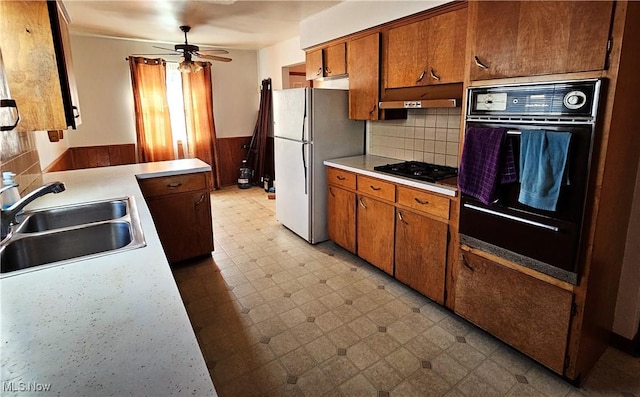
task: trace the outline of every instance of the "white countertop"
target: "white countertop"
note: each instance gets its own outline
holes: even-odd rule
[[[373,169],[377,166],[402,162],[403,160],[371,155],[356,156],[327,160],[323,161],[325,165],[373,177],[384,180],[425,190],[453,197],[457,196],[457,188],[453,186],[436,183],[423,182],[418,180],[402,177],[380,172]]]
[[[206,171],[211,168],[205,163],[196,159],[97,168],[43,174],[44,182],[61,181],[67,186],[63,193],[45,195],[27,206],[31,209],[127,196],[134,197],[147,245],[141,248],[7,277],[0,280],[1,314],[0,334],[2,391],[22,388],[26,390],[12,395],[117,396],[127,395],[144,396],[192,395],[203,396],[216,396],[215,390],[146,204],[136,181],[136,176],[141,178]],[[50,384],[50,392],[36,391]]]

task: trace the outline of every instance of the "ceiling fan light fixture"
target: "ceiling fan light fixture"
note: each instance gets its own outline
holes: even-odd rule
[[[183,61],[179,63],[178,70],[179,72],[184,73],[195,73],[200,71],[203,69],[201,65],[190,60],[183,60]]]

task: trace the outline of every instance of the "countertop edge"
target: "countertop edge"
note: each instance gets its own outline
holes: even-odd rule
[[[326,166],[329,166],[347,171],[361,174],[399,184],[433,192],[452,197],[457,197],[457,188],[451,188],[441,185],[413,180],[380,172],[373,170],[373,164],[380,165],[396,162],[401,162],[401,160],[369,155],[356,156],[326,160],[322,163]]]

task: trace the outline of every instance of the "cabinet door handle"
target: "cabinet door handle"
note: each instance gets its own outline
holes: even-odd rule
[[[325,71],[327,75],[331,74],[332,73],[329,67],[325,67]]]
[[[476,270],[472,267],[471,267],[466,258],[464,254],[465,253],[461,253],[461,258],[463,266],[470,270],[472,272],[473,272]]]
[[[79,110],[77,106],[73,105],[75,106],[72,106],[73,114],[74,114],[74,118],[79,118],[80,116]]]
[[[340,175],[337,175],[336,178],[341,181],[344,181],[346,178]]]
[[[404,219],[401,212],[399,210],[398,213],[397,212],[399,220],[405,224],[408,224]]]
[[[416,83],[419,83],[424,77],[426,73],[426,72],[424,69],[416,81]]]
[[[173,189],[180,187],[183,184],[181,183],[170,183],[166,185],[168,186],[166,187]]]
[[[359,202],[362,208],[367,209],[367,207],[364,202],[362,198],[359,198]]]
[[[373,119],[374,117],[374,112],[375,112],[377,108],[377,104],[374,104],[370,111],[369,112],[370,119]]]
[[[332,197],[335,197],[335,194],[333,192],[331,187],[329,187],[329,192]]]
[[[437,75],[435,73],[432,67],[430,70],[430,75],[433,79],[438,80],[440,80],[440,77]]]
[[[377,191],[381,190],[381,188],[379,187],[375,187],[372,185],[370,185],[370,187],[372,190]]]
[[[414,200],[418,203],[424,205],[428,204],[430,203],[426,200],[422,200],[416,197],[414,197]]]
[[[0,126],[0,131],[10,131],[14,129],[18,124],[20,120],[20,116],[18,108],[15,100],[11,99],[0,99],[0,107],[5,108],[10,108],[14,109],[14,120],[15,120],[13,124],[3,125]]]
[[[320,76],[322,73],[322,67],[319,67],[316,73],[316,76]]]
[[[481,61],[478,56],[474,56],[474,60],[476,65],[481,68],[486,70],[486,69],[490,68],[482,62]]]
[[[200,198],[195,204],[195,206],[198,206],[204,202],[205,198],[205,194],[203,193]]]

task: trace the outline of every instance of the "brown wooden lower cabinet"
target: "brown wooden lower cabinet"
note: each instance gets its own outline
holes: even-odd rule
[[[211,210],[210,194],[205,173],[190,174],[146,179],[138,181],[154,221],[159,237],[168,260],[173,263],[209,254],[214,249]]]
[[[461,250],[460,264],[456,279],[454,312],[548,367],[559,374],[563,373],[573,298],[573,293],[501,265],[481,256]]]
[[[395,278],[440,304],[444,304],[445,279],[448,225],[444,222],[440,221],[406,210],[396,209],[395,254]]]
[[[357,255],[387,273],[393,276],[394,246],[394,227],[395,207],[390,204],[358,194],[357,217]]]
[[[327,197],[328,234],[330,239],[350,252],[356,254],[356,194],[334,186],[329,186]]]

